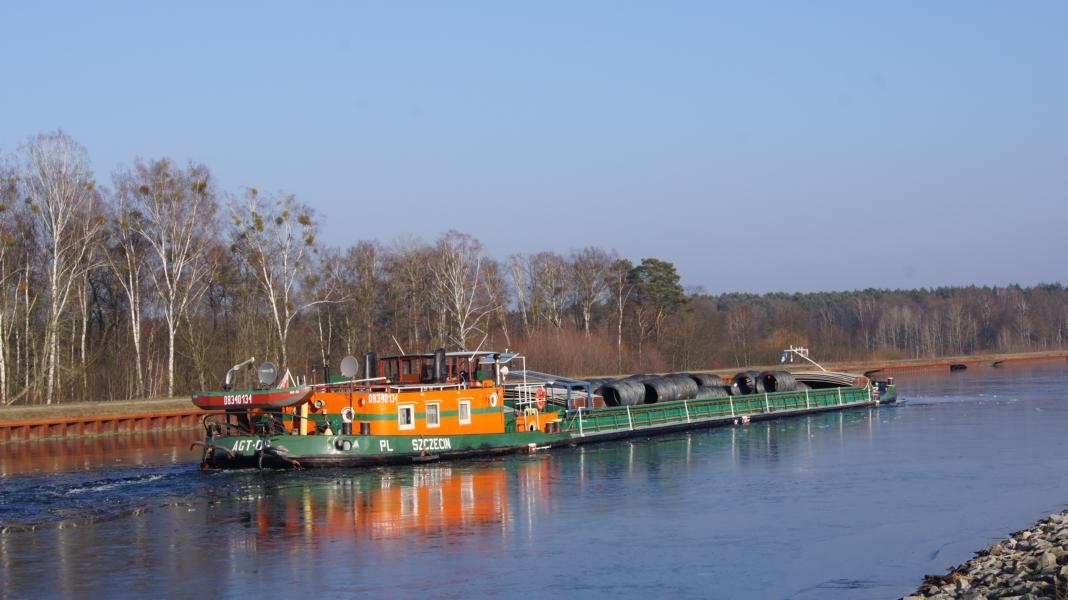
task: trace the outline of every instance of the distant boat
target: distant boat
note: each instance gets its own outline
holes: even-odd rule
[[[951,364],[949,368],[951,372],[962,371],[966,370],[967,369],[967,365],[958,363],[956,364]]]

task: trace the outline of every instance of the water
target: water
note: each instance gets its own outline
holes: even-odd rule
[[[988,544],[1062,507],[1068,499],[1068,459],[1063,435],[1068,422],[1068,365],[1062,364],[899,378],[904,402],[899,406],[865,409],[499,459],[358,471],[201,473],[192,453],[158,448],[141,453],[151,464],[130,466],[130,452],[50,473],[7,470],[0,480],[0,523],[9,529],[0,536],[0,596],[16,598],[110,596],[292,597],[313,592],[320,597],[535,597],[549,595],[636,598],[896,598],[914,589],[926,573],[942,572]]]

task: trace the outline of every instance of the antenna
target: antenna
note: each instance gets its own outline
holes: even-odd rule
[[[407,354],[396,338],[396,337],[391,334],[391,337],[395,343],[399,350],[402,355],[403,355]]]
[[[268,386],[272,385],[275,381],[277,377],[277,367],[272,363],[268,361],[264,361],[257,370],[257,376],[261,385]]]
[[[488,334],[485,334],[482,340],[474,352],[476,356],[480,350],[481,350],[482,346],[488,338]]]
[[[358,370],[358,362],[356,358],[350,355],[343,358],[340,364],[340,370],[343,376],[350,379],[356,375]]]

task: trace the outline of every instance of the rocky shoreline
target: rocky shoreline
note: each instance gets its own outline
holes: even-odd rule
[[[1068,599],[1068,510],[1045,518],[1031,528],[1014,533],[1007,539],[979,552],[976,557],[951,570],[945,575],[928,575],[916,591],[904,600],[961,598],[971,600],[978,600],[990,598],[1030,600],[1039,598]]]

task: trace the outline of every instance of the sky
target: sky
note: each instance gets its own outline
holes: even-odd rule
[[[319,212],[322,242],[341,248],[369,238],[388,244],[411,237],[432,241],[450,228],[477,236],[494,258],[549,249],[563,254],[592,244],[634,261],[650,256],[675,263],[685,285],[712,293],[822,291],[1068,281],[1068,3],[1057,1],[1001,2],[842,1],[458,2],[4,2],[0,7],[0,154],[10,155],[33,134],[62,129],[87,148],[99,181],[138,158],[201,162],[211,168],[222,192],[239,193],[247,187],[294,194]]]

